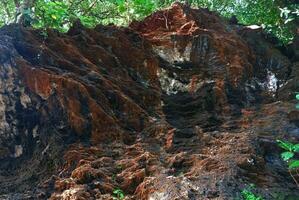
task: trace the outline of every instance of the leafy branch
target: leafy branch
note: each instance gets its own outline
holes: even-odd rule
[[[280,156],[288,165],[288,169],[289,173],[298,187],[299,187],[299,184],[295,176],[299,176],[298,172],[299,166],[299,160],[294,158],[296,153],[298,153],[299,151],[299,144],[294,144],[287,141],[277,140],[277,144],[283,149],[285,150]]]

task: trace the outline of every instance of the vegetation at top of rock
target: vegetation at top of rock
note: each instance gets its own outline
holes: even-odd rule
[[[33,26],[37,28],[54,28],[65,32],[75,20],[80,19],[83,24],[90,27],[100,23],[105,24],[127,25],[134,20],[140,20],[157,10],[164,8],[172,4],[176,0],[104,0],[100,1],[96,0],[28,0],[4,0],[0,2],[0,25],[12,23],[21,23],[27,26]],[[228,18],[231,16],[235,24],[239,22],[243,24],[250,25],[254,24],[259,25],[269,32],[272,33],[279,38],[281,42],[286,43],[292,41],[298,25],[299,7],[296,3],[296,0],[241,0],[180,0],[194,7],[203,7],[215,11]]]

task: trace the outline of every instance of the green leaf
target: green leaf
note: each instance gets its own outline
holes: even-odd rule
[[[299,94],[297,94],[296,97],[297,100],[299,100]]]
[[[114,198],[118,200],[123,200],[125,197],[124,192],[120,189],[115,189],[113,192]]]
[[[282,148],[286,150],[291,151],[293,150],[293,146],[295,146],[291,143],[286,141],[278,140],[277,141],[278,145]]]
[[[293,147],[293,152],[299,152],[299,144],[295,144]]]
[[[123,193],[120,193],[119,196],[120,199],[124,199],[124,197],[125,197]]]
[[[294,153],[292,152],[284,152],[281,154],[281,158],[285,161],[287,161],[294,156]]]
[[[262,200],[264,199],[260,196],[255,194],[249,189],[243,189],[241,192],[241,194],[244,200]]]
[[[113,194],[118,194],[120,191],[120,189],[115,189],[113,192]]]
[[[289,168],[291,169],[295,169],[299,167],[299,160],[294,160],[289,163]]]
[[[119,5],[118,10],[119,8],[119,12],[123,13],[124,11],[125,13],[126,9],[125,5]]]

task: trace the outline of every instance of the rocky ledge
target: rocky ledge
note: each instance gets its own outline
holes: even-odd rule
[[[140,22],[134,22],[127,28],[99,25],[93,29],[85,28],[78,22],[65,34],[50,30],[35,30],[14,25],[5,26],[0,31],[0,199],[112,199],[112,193],[117,187],[124,191],[126,199],[150,200],[199,199],[240,199],[240,191],[252,183],[256,185],[256,192],[266,199],[298,199],[299,191],[279,157],[280,151],[275,142],[277,138],[299,141],[299,115],[294,106],[294,94],[299,88],[298,40],[287,48],[278,48],[274,40],[261,30],[230,23],[217,15],[204,9],[191,9],[180,4],[175,4],[170,8],[153,14]]]

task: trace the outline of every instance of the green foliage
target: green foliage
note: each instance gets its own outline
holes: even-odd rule
[[[282,42],[286,43],[292,40],[294,36],[294,32],[296,28],[295,20],[299,15],[299,6],[294,3],[290,3],[290,1],[274,0],[258,0],[260,1],[252,0],[241,1],[244,2],[240,4],[236,14],[241,22],[245,24],[255,24],[260,25],[267,31],[272,33],[278,37]]]
[[[17,18],[20,13],[25,17],[26,24],[32,25],[37,28],[54,28],[64,32],[68,29],[75,20],[80,19],[83,24],[88,27],[92,27],[99,23],[106,24],[127,25],[134,20],[141,20],[155,11],[169,6],[177,0],[103,0],[99,1],[95,0],[28,0],[21,0],[17,1],[11,0],[2,0],[0,3],[0,25],[7,24],[18,21]],[[290,42],[293,38],[298,25],[299,7],[294,0],[212,0],[188,0],[193,7],[203,7],[218,12],[225,17],[230,17],[234,15],[238,18],[239,22],[248,25],[256,24],[261,26],[267,31],[277,36],[281,42],[286,43]],[[187,1],[181,0],[182,3]]]
[[[117,10],[118,11],[120,16],[123,20],[120,20],[121,23],[126,25],[130,23],[133,20],[139,20],[146,16],[151,14],[157,8],[155,2],[151,0],[134,0],[130,1],[122,0],[116,0]]]
[[[243,200],[262,200],[264,199],[260,196],[253,193],[252,190],[254,187],[254,185],[250,185],[250,187],[246,189],[243,189],[241,192],[241,193]]]
[[[1,1],[0,2],[0,26],[5,25],[3,24],[8,24],[14,21],[15,16],[14,15],[15,9],[15,5],[13,1],[9,0],[3,0]]]
[[[299,150],[299,142],[298,144],[294,144],[287,141],[277,140],[277,144],[283,149],[286,150],[282,153],[281,154],[281,158],[285,161],[286,161],[288,165],[289,173],[298,187],[299,187],[299,183],[296,178],[293,174],[294,171],[297,177],[298,175],[297,171],[299,168],[299,160],[294,158],[297,152],[298,154]],[[296,95],[296,99],[299,100],[299,96],[297,92]],[[299,108],[299,106],[297,107],[298,103],[295,108]]]
[[[124,192],[120,189],[114,189],[113,194],[113,200],[122,200],[126,197],[125,196]]]
[[[299,160],[295,159],[294,160],[295,153],[298,153],[299,151],[299,144],[295,144],[285,141],[277,140],[278,145],[283,149],[286,150],[285,152],[281,153],[281,158],[288,163],[289,170],[290,169],[295,169],[299,168]]]
[[[294,156],[294,153],[292,152],[286,151],[288,152],[285,152],[281,153],[281,157],[284,161],[288,161],[290,159]]]
[[[68,11],[68,7],[64,2],[56,1],[50,1],[38,0],[36,6],[35,17],[35,21],[34,26],[38,28],[42,28],[44,27],[57,29],[61,31],[66,31],[66,28],[63,26],[68,22],[70,15]]]
[[[277,140],[278,145],[285,150],[290,151],[292,152],[293,150],[294,144],[291,143],[287,141]]]
[[[290,160],[289,167],[291,169],[297,169],[299,166],[299,160],[292,160],[291,162]]]
[[[289,170],[290,169],[298,169],[299,167],[299,160],[292,158],[294,157],[296,152],[299,152],[299,144],[293,144],[285,141],[277,140],[279,146],[285,150],[288,150],[281,154],[281,158],[288,163]]]

